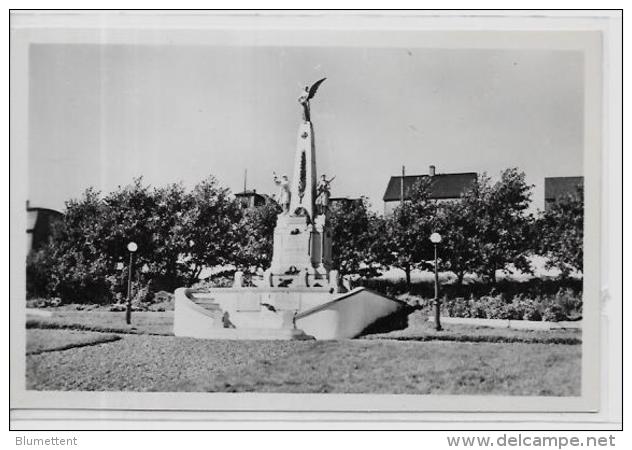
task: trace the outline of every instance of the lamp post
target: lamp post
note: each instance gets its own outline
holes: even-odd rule
[[[430,240],[434,245],[434,259],[435,297],[434,301],[435,305],[435,329],[440,332],[442,329],[440,322],[440,311],[439,288],[438,268],[437,245],[443,240],[440,234],[435,232],[430,235]]]
[[[132,287],[133,265],[133,257],[138,248],[137,244],[134,242],[128,242],[127,248],[130,254],[129,265],[128,281],[128,285],[126,315],[126,322],[129,326],[131,323],[132,299]]]

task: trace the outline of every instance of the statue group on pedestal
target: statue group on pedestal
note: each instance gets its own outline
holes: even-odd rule
[[[316,189],[316,196],[314,200],[314,204],[317,214],[322,215],[326,214],[329,204],[331,194],[330,191],[330,184],[335,177],[329,179],[323,174],[317,184]],[[280,179],[273,171],[274,183],[280,188],[276,198],[283,210],[283,214],[289,214],[292,194],[289,180],[287,175],[283,175]],[[310,101],[316,93],[318,88],[325,80],[325,77],[311,85],[306,87],[297,100],[302,107],[302,117],[304,122],[311,122],[310,111]],[[301,198],[302,203],[303,191],[307,180],[300,179],[302,184],[299,184],[299,190],[298,194]],[[305,138],[309,135],[305,131],[301,138]],[[304,169],[300,173],[303,178]],[[302,163],[304,167],[304,158]]]
[[[315,203],[318,214],[325,214],[327,211],[329,206],[331,193],[330,186],[331,182],[335,179],[335,176],[328,180],[325,174],[322,174],[317,186]],[[289,179],[287,175],[283,175],[280,179],[273,171],[274,182],[279,188],[279,192],[277,195],[277,201],[281,206],[285,215],[290,212],[291,195]]]

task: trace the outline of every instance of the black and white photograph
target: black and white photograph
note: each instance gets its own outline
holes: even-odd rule
[[[601,35],[594,31],[377,30],[359,27],[317,29],[323,21],[304,19],[271,27],[261,16],[241,22],[210,11],[188,28],[179,23],[162,29],[172,13],[155,14],[151,27],[136,26],[131,12],[120,27],[106,25],[115,12],[74,14],[67,28],[54,15],[28,27],[30,12],[17,13],[12,39],[13,67],[12,207],[21,231],[12,237],[11,321],[14,400],[19,404],[71,408],[95,402],[106,408],[141,407],[149,394],[152,408],[287,409],[355,410],[371,405],[397,410],[592,411],[599,407],[599,322],[601,126]]]

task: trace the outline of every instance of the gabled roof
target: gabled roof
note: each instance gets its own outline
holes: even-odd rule
[[[30,203],[27,199],[26,204],[26,208],[27,212],[42,212],[49,215],[54,216],[60,217],[64,215],[62,212],[53,209],[41,207],[34,207],[30,206]]]
[[[264,198],[264,195],[261,194],[256,192],[255,190],[244,190],[246,191],[239,192],[234,194],[235,197],[248,197],[253,196],[257,197]]]
[[[564,195],[571,193],[575,193],[577,186],[583,186],[583,176],[572,176],[570,177],[549,177],[545,178],[545,200],[555,200]]]
[[[413,175],[404,177],[404,199],[408,199],[411,187],[421,179],[426,178],[431,178],[430,193],[429,197],[433,199],[446,199],[457,198],[469,188],[477,179],[477,173],[472,172],[466,173],[436,174],[432,176],[428,175]],[[401,176],[393,176],[390,179],[383,198],[384,202],[393,201],[399,201],[401,188]]]

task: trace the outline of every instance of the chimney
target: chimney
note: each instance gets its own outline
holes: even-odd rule
[[[402,165],[402,176],[400,180],[400,204],[402,204],[404,200],[404,185],[405,171],[405,167],[406,166]]]
[[[435,176],[436,171],[436,167],[434,165],[430,165],[429,168],[429,175],[431,176]]]

